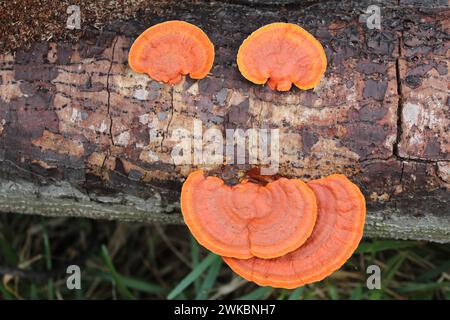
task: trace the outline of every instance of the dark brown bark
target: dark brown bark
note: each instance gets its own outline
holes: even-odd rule
[[[192,120],[200,119],[205,128],[214,127],[223,131],[228,128],[279,128],[281,151],[279,175],[307,180],[338,172],[346,174],[361,187],[367,199],[369,212],[366,235],[375,236],[450,241],[450,120],[448,88],[449,9],[412,6],[399,7],[396,2],[382,4],[382,30],[369,30],[359,17],[371,3],[329,2],[284,6],[207,3],[190,4],[178,2],[156,5],[131,21],[111,23],[104,31],[87,30],[78,42],[71,44],[63,42],[34,43],[31,50],[0,56],[0,149],[1,160],[0,211],[53,215],[69,215],[140,221],[180,222],[178,197],[182,181],[195,166],[174,164],[169,153],[177,142],[170,137],[175,128],[192,129]],[[325,78],[315,90],[280,93],[249,83],[240,75],[235,62],[237,49],[244,38],[258,27],[274,21],[286,21],[300,24],[323,42],[329,63]],[[135,37],[151,24],[172,19],[186,20],[200,26],[210,37],[216,47],[216,59],[211,75],[200,81],[187,80],[173,88],[152,81],[146,76],[133,73],[127,65],[128,50]],[[205,168],[227,179],[239,176],[252,166],[242,165],[218,165]]]

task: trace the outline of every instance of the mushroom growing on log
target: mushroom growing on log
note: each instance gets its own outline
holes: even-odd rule
[[[286,288],[295,288],[310,283],[322,280],[341,267],[350,257],[357,247],[362,237],[366,210],[364,197],[358,188],[343,175],[332,175],[326,178],[311,181],[307,184],[314,192],[318,206],[318,213],[317,220],[312,233],[306,242],[297,249],[281,257],[273,259],[261,259],[255,257],[247,260],[224,257],[224,261],[237,273],[249,281],[253,281],[262,286],[268,286]]]
[[[225,180],[248,170],[248,165],[228,164],[229,172],[220,164],[206,166],[200,161],[176,165],[170,155],[179,142],[173,134],[179,127],[187,130],[183,138],[192,138],[193,119],[201,122],[203,131],[213,128],[225,135],[227,129],[241,129],[245,132],[252,128],[279,129],[279,175],[308,181],[335,173],[343,173],[359,186],[367,199],[367,215],[364,236],[450,242],[450,126],[448,90],[449,77],[448,68],[450,13],[448,7],[433,8],[424,1],[421,7],[405,6],[406,1],[382,1],[381,30],[367,28],[360,20],[359,13],[365,12],[370,2],[340,1],[317,2],[312,5],[260,5],[258,0],[253,0],[251,6],[221,2],[163,1],[155,0],[138,9],[139,1],[133,2],[125,9],[109,10],[100,18],[96,19],[99,8],[80,5],[85,20],[80,31],[64,29],[64,16],[42,16],[31,27],[28,14],[20,21],[2,21],[0,36],[0,212],[171,223],[183,224],[179,201],[182,183],[191,171],[201,168]],[[239,46],[256,27],[282,21],[300,25],[311,33],[323,46],[328,59],[327,69],[321,81],[313,90],[280,92],[251,83],[241,76],[235,62]],[[128,65],[129,50],[134,40],[150,26],[169,20],[186,20],[207,32],[216,49],[215,65],[204,79],[194,81],[188,77],[173,87],[151,80],[147,75],[133,72]],[[19,26],[29,29],[18,37],[13,36]],[[4,6],[11,7],[16,2],[6,1]],[[100,29],[88,25],[93,20]],[[61,1],[61,13],[67,10]],[[208,147],[206,139],[200,147]]]
[[[300,89],[306,90],[313,88],[318,85],[326,69],[327,59],[323,47],[317,39],[301,27],[290,23],[273,23],[260,28],[252,33],[242,44],[239,49],[237,57],[237,63],[240,71],[245,78],[254,83],[259,84],[263,84],[267,82],[271,89],[281,91],[286,91],[290,90],[292,83]]]
[[[176,21],[167,21],[153,26],[144,31],[135,41],[131,47],[129,55],[129,65],[136,72],[143,73],[147,73],[152,79],[174,85],[178,83],[182,80],[182,76],[189,74],[192,79],[201,79],[205,77],[211,69],[214,59],[214,46],[204,32],[199,28],[187,22],[174,20]]]
[[[181,194],[181,208],[185,222],[198,242],[215,253],[224,256],[245,259],[253,257],[268,258],[276,258],[294,250],[303,244],[312,232],[316,219],[317,211],[316,200],[313,193],[302,181],[295,179],[290,180],[283,178],[270,182],[265,187],[245,180],[232,187],[225,185],[223,180],[215,177],[205,177],[203,171],[195,171],[189,175],[183,186]]]

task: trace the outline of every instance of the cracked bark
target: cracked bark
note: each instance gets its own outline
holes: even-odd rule
[[[178,198],[182,181],[193,168],[201,167],[231,182],[252,166],[246,165],[175,165],[170,154],[177,142],[170,134],[179,127],[192,132],[193,119],[202,120],[203,130],[217,127],[223,134],[226,129],[276,128],[280,130],[280,175],[308,180],[336,172],[345,173],[362,188],[368,202],[367,236],[450,242],[450,179],[448,82],[449,10],[440,8],[398,7],[395,0],[383,4],[382,30],[369,30],[358,19],[370,2],[322,2],[301,6],[294,0],[286,6],[260,5],[251,0],[238,4],[202,3],[150,4],[147,12],[128,21],[113,22],[101,32],[90,29],[77,43],[35,43],[30,51],[20,50],[13,55],[0,55],[0,211],[55,216],[72,216],[133,221],[181,223]],[[329,63],[326,76],[315,90],[279,93],[249,83],[239,75],[234,61],[239,43],[257,27],[273,21],[288,21],[300,24],[316,36],[324,45]],[[146,76],[133,73],[127,65],[128,50],[134,38],[150,24],[174,18],[190,21],[205,30],[216,46],[216,59],[211,75],[200,81],[187,80],[173,88],[153,82]]]
[[[171,99],[169,115],[169,119],[166,127],[162,134],[161,143],[161,152],[164,152],[164,141],[169,133],[169,129],[173,118],[174,110],[174,100],[175,90],[172,86],[171,95]]]
[[[109,133],[110,135],[111,140],[111,144],[114,145],[114,141],[112,131],[113,124],[113,120],[110,114],[110,94],[111,96],[110,89],[110,77],[111,71],[114,61],[114,56],[115,48],[117,41],[117,37],[112,44],[111,57],[111,62],[110,67],[109,67],[106,81],[107,101],[107,113],[110,119]]]

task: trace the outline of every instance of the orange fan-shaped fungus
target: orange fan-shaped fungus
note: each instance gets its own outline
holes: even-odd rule
[[[168,21],[153,26],[144,31],[135,41],[132,46],[129,53],[129,65],[135,72],[142,73],[147,73],[152,79],[174,85],[180,82],[183,75],[189,74],[192,79],[200,79],[205,77],[211,69],[214,59],[214,47],[206,34],[199,28],[189,23],[182,21]]]
[[[326,178],[312,181],[307,184],[314,191],[318,204],[318,214],[316,224],[311,235],[305,243],[293,252],[275,259],[265,259],[253,258],[245,260],[224,257],[225,262],[238,274],[248,280],[263,286],[269,286],[285,288],[293,288],[321,280],[340,268],[356,249],[361,239],[365,220],[365,200],[359,188],[342,175],[332,175]]]
[[[282,178],[269,183],[265,186],[246,181],[234,186],[228,186],[219,178],[210,176],[206,178],[200,169],[190,174],[183,186],[181,196],[181,207],[184,219],[191,232],[198,242],[208,249],[223,256],[247,259],[254,256],[264,258],[272,258],[281,256],[298,248],[310,236],[316,220],[317,208],[313,192],[300,180]]]
[[[243,76],[250,81],[256,84],[263,84],[267,81],[270,88],[274,90],[282,91],[286,91],[290,90],[292,83],[300,89],[306,90],[315,87],[319,82],[326,69],[327,61],[323,46],[312,35],[302,28],[294,24],[286,23],[273,23],[262,27],[251,34],[242,44],[239,49],[237,57],[237,63],[240,71]]]

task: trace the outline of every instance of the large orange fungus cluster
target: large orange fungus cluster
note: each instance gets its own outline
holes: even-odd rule
[[[321,280],[340,268],[353,253],[362,237],[365,218],[365,200],[359,188],[343,175],[337,174],[305,183],[297,179],[280,178],[264,186],[245,180],[234,186],[228,186],[219,178],[205,175],[202,170],[191,173],[183,185],[181,197],[182,214],[187,225],[195,238],[205,247],[215,253],[221,255],[226,263],[239,275],[262,286],[292,288]]]
[[[359,188],[344,175],[336,174],[306,183],[298,179],[279,178],[263,184],[244,179],[238,185],[229,186],[220,178],[205,175],[202,169],[191,173],[183,185],[181,195],[181,207],[184,220],[193,235],[201,245],[222,257],[227,264],[239,275],[262,286],[292,288],[323,279],[341,267],[353,253],[362,237],[366,211],[365,200]],[[237,53],[237,65],[243,77],[256,84],[267,84],[272,90],[289,91],[293,84],[300,89],[307,90],[317,86],[326,70],[327,60],[323,47],[312,35],[299,26],[288,23],[272,23],[257,30],[244,40]],[[168,21],[153,26],[143,32],[134,42],[129,52],[129,65],[135,72],[147,74],[154,80],[174,85],[180,82],[185,74],[196,80],[206,77],[212,67],[214,59],[214,47],[208,37],[200,28],[184,21]]]

